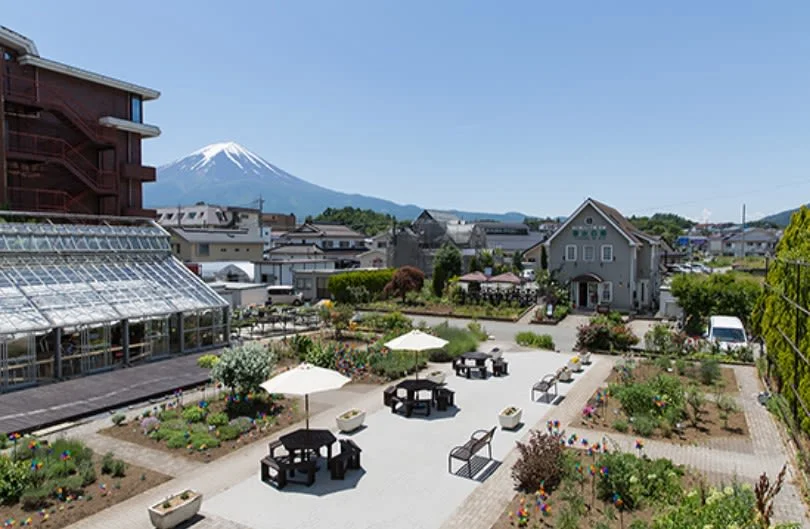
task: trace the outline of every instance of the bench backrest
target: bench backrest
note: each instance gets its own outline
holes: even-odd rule
[[[496,428],[495,426],[483,436],[474,442],[472,452],[476,452],[482,448],[482,447],[491,442],[495,432]]]

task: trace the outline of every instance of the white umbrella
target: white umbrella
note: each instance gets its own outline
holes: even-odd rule
[[[383,344],[391,350],[400,350],[420,352],[422,351],[440,349],[446,345],[448,341],[431,335],[418,330],[414,330]],[[418,377],[418,373],[415,375]]]
[[[336,371],[318,367],[307,363],[303,363],[296,367],[284,372],[262,383],[261,387],[269,393],[278,393],[292,395],[305,395],[306,427],[309,430],[309,394],[338,389],[352,380]]]

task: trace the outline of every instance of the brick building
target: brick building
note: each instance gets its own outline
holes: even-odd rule
[[[142,183],[156,180],[156,169],[142,164],[141,140],[160,135],[159,127],[144,124],[143,102],[159,98],[158,91],[81,69],[41,57],[33,41],[0,25],[0,206],[13,210],[63,212],[127,216],[154,216],[154,211],[142,209]]]

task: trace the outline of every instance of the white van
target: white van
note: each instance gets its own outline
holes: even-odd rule
[[[295,291],[294,287],[281,285],[282,286],[271,286],[267,287],[267,304],[270,305],[285,305],[284,304],[297,306],[302,304],[303,300],[303,294]]]
[[[736,349],[748,346],[748,339],[743,324],[739,318],[731,316],[711,316],[708,331],[706,337],[709,341],[718,343],[722,349],[727,350],[732,349]]]

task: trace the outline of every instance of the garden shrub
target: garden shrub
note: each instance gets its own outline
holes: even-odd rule
[[[522,346],[531,347],[549,350],[554,350],[554,345],[553,338],[547,334],[537,334],[530,331],[524,331],[516,334],[515,339],[516,343]]]
[[[633,510],[639,508],[642,502],[646,499],[664,504],[675,500],[681,493],[680,479],[683,470],[674,466],[670,460],[662,459],[652,460],[637,457],[630,453],[614,452],[601,455],[597,462],[597,467],[606,470],[599,473],[597,488],[598,497],[604,501],[612,502],[616,494],[623,500],[623,510]]]
[[[512,477],[517,487],[525,491],[536,491],[542,486],[549,491],[553,490],[560,482],[563,476],[565,459],[561,436],[533,430],[527,443],[516,442],[519,457],[512,469]]]
[[[220,426],[217,430],[218,434],[218,438],[222,441],[228,441],[236,439],[240,437],[242,433],[238,427],[227,424]]]
[[[126,416],[123,414],[117,413],[119,414],[114,414],[111,418],[112,423],[117,426],[119,426],[126,420]]]
[[[170,420],[161,423],[158,431],[184,431],[188,428],[188,424],[182,419],[178,418]]]
[[[444,362],[451,361],[466,352],[471,352],[477,349],[480,341],[468,330],[450,326],[447,321],[433,328],[434,334],[439,337],[450,342],[441,349],[435,350],[430,352],[430,360],[434,362]]]
[[[726,430],[728,427],[728,422],[730,415],[739,411],[739,408],[735,399],[729,395],[720,395],[716,401],[716,405],[719,411],[719,417],[723,422],[723,426]]]
[[[219,361],[219,356],[212,354],[206,354],[199,357],[197,361],[197,365],[201,368],[206,369],[210,369],[214,367]]]
[[[629,430],[629,426],[627,421],[622,419],[618,419],[614,421],[612,425],[615,430],[621,433],[625,433]]]
[[[698,427],[701,422],[704,411],[703,408],[706,401],[705,395],[698,387],[693,385],[688,388],[686,394],[686,403],[690,409],[689,417],[694,427]]]
[[[9,442],[8,437],[7,435],[0,432],[0,450],[3,450],[7,448]]]
[[[634,416],[633,427],[634,432],[643,437],[650,437],[653,433],[658,425],[658,420],[648,415]]]
[[[303,335],[295,335],[289,340],[290,347],[294,355],[298,360],[303,361],[306,357],[313,346],[313,340],[309,336]]]
[[[50,445],[52,452],[57,455],[66,451],[70,453],[72,462],[74,461],[78,464],[86,460],[92,460],[93,454],[93,450],[87,446],[81,441],[74,439],[59,438]]]
[[[202,423],[192,423],[187,425],[186,431],[192,433],[208,433],[210,430],[206,424],[201,422]]]
[[[315,366],[330,369],[335,369],[337,347],[332,342],[326,343],[318,341],[312,344],[305,358],[305,362],[306,362]]]
[[[55,461],[48,465],[44,470],[45,476],[49,479],[65,477],[76,474],[78,463],[74,460],[68,460],[64,461]]]
[[[700,380],[705,385],[711,385],[720,380],[722,376],[720,366],[718,361],[714,359],[704,359],[700,364]]]
[[[162,423],[173,420],[180,419],[181,416],[179,411],[175,409],[167,409],[161,411],[158,415],[158,417],[161,422]]]
[[[486,341],[489,337],[489,335],[480,323],[476,321],[472,321],[467,325],[467,329],[477,340],[482,341]]]
[[[628,326],[623,323],[619,314],[614,312],[608,315],[598,315],[591,317],[588,324],[582,325],[578,328],[576,349],[594,351],[624,351],[637,344],[639,340]]]
[[[352,288],[356,289],[361,286],[371,298],[377,298],[382,294],[385,287],[392,279],[394,274],[394,269],[381,269],[379,270],[364,270],[345,272],[331,276],[327,283],[327,288],[337,302],[345,303],[352,302]]]
[[[20,461],[12,461],[8,456],[0,455],[0,503],[13,503],[17,501],[22,493],[28,486],[30,482],[30,472],[27,464]]]
[[[72,495],[77,496],[83,494],[83,481],[81,475],[69,475],[71,476],[66,476],[55,478],[47,482],[46,484],[53,492],[61,487],[63,495]]]
[[[140,424],[141,431],[146,435],[158,429],[160,425],[160,422],[158,418],[149,416],[143,419]]]
[[[233,419],[228,424],[239,429],[240,433],[245,433],[249,431],[253,428],[254,424],[252,420],[248,417],[241,416],[243,417],[237,417]]]
[[[707,492],[693,490],[688,493],[670,509],[655,518],[652,523],[652,529],[717,528],[736,527],[742,529],[760,527],[755,506],[755,497],[750,487],[737,484],[733,484],[719,489],[712,488]]]
[[[114,458],[113,452],[109,452],[103,457],[101,470],[102,474],[110,475],[114,477],[124,477],[126,473],[127,464],[122,460]]]
[[[19,499],[24,509],[30,511],[34,511],[46,506],[53,490],[49,487],[41,487],[34,487],[26,489]]]
[[[198,406],[195,406],[186,408],[182,411],[182,419],[190,423],[198,423],[204,421],[206,417],[206,409]]]
[[[211,371],[211,378],[241,396],[245,396],[249,393],[260,391],[260,384],[269,378],[276,363],[275,352],[259,343],[255,342],[239,346],[226,348],[220,356],[220,360]]]
[[[173,432],[168,438],[166,442],[166,446],[171,449],[177,449],[186,447],[189,443],[188,438],[185,432]]]
[[[673,330],[668,324],[662,323],[656,323],[644,336],[644,346],[647,351],[665,355],[680,355],[684,353],[684,346],[688,336],[684,333]]]
[[[190,443],[193,449],[198,450],[204,450],[208,448],[215,448],[220,445],[220,441],[216,438],[208,434],[192,434],[190,438]]]
[[[387,352],[379,352],[371,356],[369,361],[372,371],[376,374],[384,377],[389,380],[393,380],[411,373],[416,369],[421,369],[425,367],[427,363],[427,354],[402,351],[391,351]]]
[[[688,364],[687,363],[684,359],[680,358],[675,360],[675,368],[679,376],[685,376],[687,372],[687,368]]]
[[[77,473],[82,479],[82,486],[88,486],[96,481],[96,472],[93,463],[90,461],[84,461],[77,467]]]
[[[217,427],[225,425],[228,423],[229,419],[227,414],[223,412],[218,412],[209,415],[206,420],[208,425]]]

